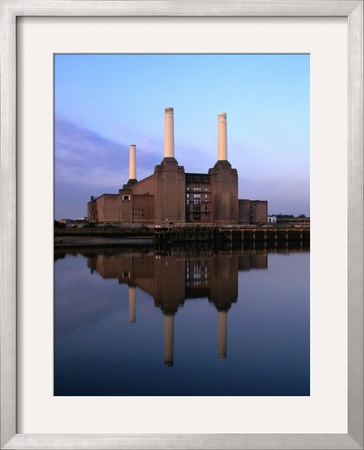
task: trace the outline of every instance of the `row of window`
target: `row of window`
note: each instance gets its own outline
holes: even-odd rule
[[[201,188],[203,187],[197,186],[191,186],[193,187],[187,186],[186,189],[188,191],[203,191],[208,192],[209,190],[209,188],[207,187]]]
[[[199,194],[195,194],[191,195],[192,194],[187,194],[186,198],[189,199],[193,198],[195,199],[199,199],[203,198],[203,195]],[[204,198],[206,199],[208,198],[208,194],[205,194]]]
[[[206,200],[203,202],[200,201],[202,200],[197,200],[191,201],[187,200],[186,205],[189,206],[191,204],[195,205],[199,205],[203,204],[207,205],[208,201]]]

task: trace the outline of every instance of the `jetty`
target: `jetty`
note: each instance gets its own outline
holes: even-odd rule
[[[308,244],[310,240],[310,228],[306,227],[275,227],[269,226],[209,225],[197,224],[187,225],[175,225],[168,227],[156,227],[154,231],[154,240],[157,245],[161,245],[177,243],[198,242],[212,242],[216,244],[241,243],[286,243],[291,242]]]

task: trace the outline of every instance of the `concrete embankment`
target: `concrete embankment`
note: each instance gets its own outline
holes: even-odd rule
[[[135,245],[152,245],[154,241],[154,235],[153,231],[147,228],[56,228],[54,231],[54,243],[55,247],[109,247],[113,246],[117,247]]]

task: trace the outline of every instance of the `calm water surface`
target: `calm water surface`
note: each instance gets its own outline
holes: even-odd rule
[[[189,396],[310,396],[310,343],[309,252],[300,250],[283,252],[251,251],[242,252],[174,251],[167,254],[155,250],[136,250],[131,252],[87,250],[82,254],[56,255],[55,270],[55,371],[54,395],[59,396]]]

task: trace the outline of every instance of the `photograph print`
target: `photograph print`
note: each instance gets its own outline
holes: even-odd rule
[[[306,54],[54,54],[54,396],[310,396],[310,56]]]

